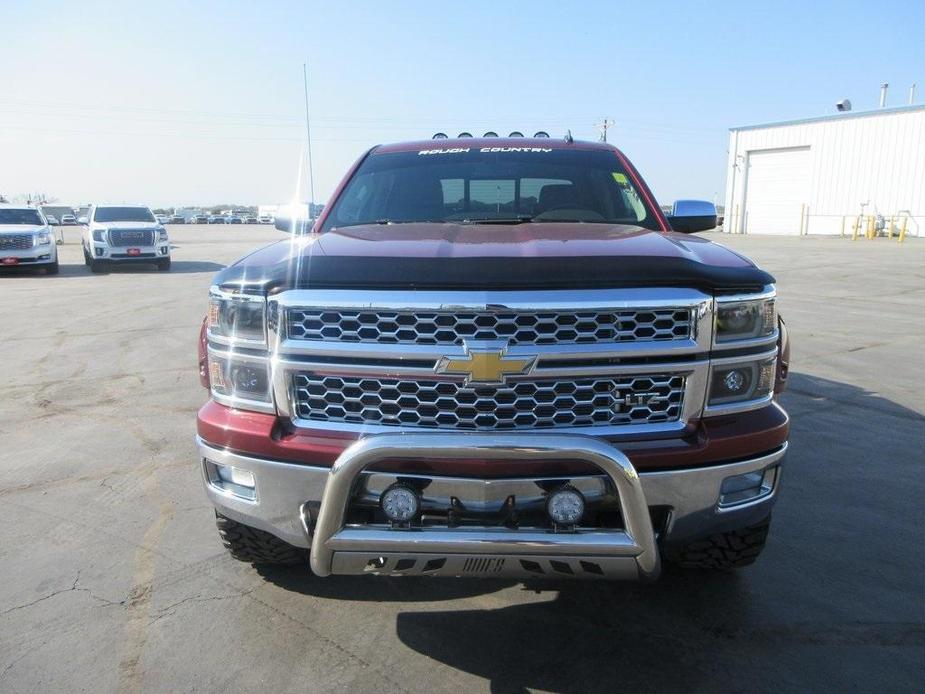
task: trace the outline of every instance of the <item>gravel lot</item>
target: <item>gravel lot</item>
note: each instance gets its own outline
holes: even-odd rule
[[[925,673],[925,529],[913,512],[925,497],[925,308],[925,243],[813,238],[718,237],[757,260],[779,278],[780,307],[794,338],[792,385],[784,401],[793,418],[792,447],[767,551],[757,565],[734,575],[670,574],[655,586],[574,583],[528,585],[494,581],[354,578],[313,579],[305,571],[259,571],[230,559],[222,549],[200,483],[193,443],[196,410],[206,398],[195,371],[197,334],[211,277],[221,266],[281,234],[265,227],[179,227],[171,228],[175,263],[170,274],[137,268],[95,277],[83,266],[76,227],[65,229],[61,276],[0,272],[0,373],[5,391],[0,403],[0,692],[105,691],[440,691],[831,690],[922,691]]]

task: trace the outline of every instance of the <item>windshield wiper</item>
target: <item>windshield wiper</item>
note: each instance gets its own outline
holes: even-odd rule
[[[528,223],[533,221],[533,216],[524,214],[525,215],[516,215],[511,217],[499,218],[469,218],[461,220],[461,224],[495,224],[510,225],[515,224]]]

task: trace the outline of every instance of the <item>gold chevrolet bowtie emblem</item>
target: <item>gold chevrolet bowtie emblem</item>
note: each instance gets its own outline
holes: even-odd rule
[[[457,358],[444,357],[438,362],[436,370],[439,373],[466,375],[466,383],[486,383],[495,384],[504,382],[506,376],[525,373],[535,360],[534,356],[524,357],[505,357],[506,349],[501,349],[486,351],[471,351],[467,349],[467,357]]]

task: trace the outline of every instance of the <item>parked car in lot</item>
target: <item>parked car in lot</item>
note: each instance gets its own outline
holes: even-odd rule
[[[186,224],[186,218],[181,215],[172,215],[168,221],[171,224]]]
[[[312,235],[313,243],[276,242],[229,266],[215,277],[200,338],[200,376],[211,397],[198,413],[198,460],[223,543],[235,558],[253,563],[308,563],[315,575],[359,574],[652,580],[664,561],[696,569],[738,568],[754,562],[765,544],[788,439],[788,417],[777,401],[789,371],[789,339],[776,311],[774,278],[739,254],[693,235],[716,224],[716,208],[706,201],[677,201],[667,217],[627,157],[607,143],[525,138],[467,138],[377,146],[363,156],[317,220],[276,218],[278,229]]]
[[[161,224],[165,224],[169,223],[170,217],[167,215],[156,215],[156,219],[157,223]]]
[[[227,218],[227,224],[243,224],[243,217],[236,215],[229,215]]]
[[[142,206],[110,205],[91,205],[86,218],[80,219],[83,226],[82,245],[85,262],[94,273],[104,272],[111,264],[154,263],[160,271],[168,271],[171,266],[170,247],[168,233],[149,208]]]
[[[63,225],[77,225],[77,219],[74,215],[70,214],[65,214],[61,217],[60,224]]]
[[[46,215],[46,220],[49,225],[56,226],[60,225],[60,221],[59,220],[56,216],[52,215]]]
[[[57,251],[53,232],[41,211],[33,206],[8,204],[0,204],[0,268],[16,266],[32,266],[44,268],[47,274],[57,274],[59,270]]]
[[[260,216],[258,219],[258,223],[263,225],[266,224],[266,225],[273,224],[273,218],[272,218],[268,216]]]
[[[258,224],[258,218],[252,215],[248,215],[244,217],[244,223],[247,224]]]
[[[212,215],[208,217],[208,224],[226,224],[227,222],[226,217],[221,215]]]
[[[206,224],[210,223],[210,217],[207,215],[195,215],[190,217],[188,223],[191,224]]]

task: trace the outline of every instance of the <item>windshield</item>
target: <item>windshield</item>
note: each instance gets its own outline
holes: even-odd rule
[[[41,226],[45,223],[39,214],[37,210],[27,209],[0,209],[0,225],[32,225]]]
[[[94,213],[94,221],[99,222],[154,222],[156,221],[149,209],[142,207],[98,207]]]
[[[449,222],[460,223],[579,222],[605,224],[632,224],[655,229],[659,227],[653,212],[648,208],[619,159],[612,151],[533,147],[498,147],[468,148],[462,147],[369,155],[363,162],[335,204],[322,229],[368,224],[423,222]]]

